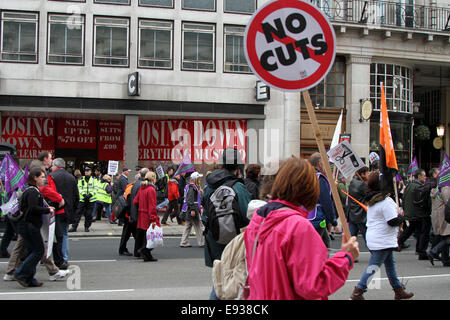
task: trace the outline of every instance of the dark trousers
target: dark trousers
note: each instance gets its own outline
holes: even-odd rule
[[[136,243],[136,236],[137,238],[136,232],[137,226],[137,222],[130,222],[127,218],[124,222],[124,224],[121,237],[119,249],[119,253],[123,253],[123,252],[127,251],[127,243],[131,235],[133,235]],[[138,257],[138,254],[136,250],[136,245],[135,248],[134,255]]]
[[[151,250],[153,249],[148,249],[146,246],[147,242],[146,239],[146,230],[137,228],[135,242],[135,249],[134,251],[141,255],[142,258],[146,258],[151,257]]]
[[[446,235],[448,236],[437,236],[438,242],[434,245],[430,251],[434,254],[433,255],[437,256],[441,253],[441,261],[445,264],[446,264],[450,263],[449,256],[450,239],[450,235]]]
[[[2,239],[0,246],[0,250],[1,254],[6,256],[8,252],[7,250],[8,248],[10,243],[14,237],[16,233],[16,231],[12,222],[6,216],[6,226]]]
[[[84,224],[85,228],[89,228],[91,226],[92,220],[91,222],[93,208],[94,206],[94,202],[79,202],[75,216],[74,223],[72,224],[73,228],[77,228],[82,216],[84,216],[85,220]]]
[[[168,205],[167,210],[164,214],[163,219],[162,217],[161,223],[164,224],[166,223],[169,216],[172,218],[175,217],[179,225],[182,221],[179,217],[179,212],[178,199],[174,199],[176,200],[171,200]]]
[[[36,272],[36,267],[39,262],[42,258],[45,252],[44,243],[40,232],[40,228],[36,227],[31,222],[20,221],[17,226],[18,233],[24,240],[25,246],[28,250],[28,254],[23,263],[18,267],[14,273],[15,277],[29,284],[31,284],[35,281],[34,277]]]
[[[367,244],[366,240],[366,236],[367,228],[365,223],[357,223],[349,222],[349,228],[351,236],[353,236],[357,237],[359,232],[360,233],[361,233],[366,244]]]
[[[327,248],[330,248],[330,244],[331,240],[329,236],[327,228],[322,228],[319,226],[318,226],[315,228],[318,233],[321,237],[324,243]]]
[[[426,252],[430,241],[431,219],[430,217],[426,217],[418,220],[409,221],[409,226],[406,226],[403,231],[398,238],[398,242],[399,246],[403,245],[406,240],[413,234],[415,235],[417,241],[416,244],[416,252],[422,257],[426,257]]]
[[[56,266],[60,266],[61,265],[65,262],[63,252],[63,239],[65,230],[67,227],[67,217],[65,213],[61,214],[56,214],[55,217],[55,237],[56,243],[53,244],[53,250],[52,250],[54,262]]]

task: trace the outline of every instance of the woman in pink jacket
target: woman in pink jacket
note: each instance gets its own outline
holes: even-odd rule
[[[358,257],[359,253],[356,237],[352,237],[348,242],[343,243],[341,251],[335,254],[332,258],[328,258],[328,251],[323,242],[311,223],[307,219],[308,211],[313,209],[317,202],[320,191],[314,168],[305,160],[293,157],[288,160],[278,173],[271,191],[271,201],[256,211],[245,232],[245,239],[246,255],[250,293],[248,299],[255,300],[265,300],[326,299],[344,285],[354,261]]]

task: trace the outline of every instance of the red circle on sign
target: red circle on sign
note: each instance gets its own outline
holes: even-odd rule
[[[244,42],[246,58],[249,65],[255,74],[264,82],[270,86],[283,90],[290,91],[306,90],[316,85],[324,78],[331,68],[334,62],[336,49],[336,43],[334,29],[327,19],[319,9],[310,3],[296,0],[275,0],[262,7],[254,14],[249,23],[246,30]],[[256,51],[256,47],[255,42],[258,32],[262,32],[262,24],[265,18],[276,11],[287,8],[291,8],[303,11],[310,15],[319,25],[324,35],[324,40],[327,44],[328,48],[324,54],[314,56],[314,60],[320,63],[320,67],[310,75],[303,79],[297,80],[286,80],[273,75],[262,67],[260,60]],[[275,41],[281,42],[274,34],[273,36]]]

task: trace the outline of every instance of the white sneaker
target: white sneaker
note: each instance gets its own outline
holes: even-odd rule
[[[5,274],[3,278],[4,281],[15,281],[15,280],[14,276],[7,274]]]
[[[49,276],[49,280],[52,281],[54,281],[62,279],[66,277],[70,272],[69,270],[59,270],[56,274],[52,275]]]

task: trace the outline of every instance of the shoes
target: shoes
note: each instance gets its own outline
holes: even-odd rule
[[[77,230],[77,228],[73,227],[69,229],[68,232],[76,232]]]
[[[427,255],[419,254],[418,260],[429,260],[428,256]]]
[[[170,225],[166,223],[163,223],[160,225],[165,226],[170,226]]]
[[[409,299],[415,295],[413,293],[409,293],[404,290],[405,288],[403,285],[402,287],[393,289],[395,293],[394,299],[397,300]]]
[[[406,249],[410,247],[410,244],[405,244],[407,243],[400,244],[399,242],[397,250],[399,252],[401,252],[401,250]]]
[[[89,232],[89,228],[87,227],[85,227],[85,232]]]
[[[187,245],[180,245],[180,247],[185,248],[191,247],[193,246],[189,244]]]
[[[69,270],[59,270],[58,272],[53,275],[51,275],[49,276],[49,280],[52,281],[60,280],[66,277],[70,272]]]
[[[33,280],[31,284],[28,284],[28,287],[40,287],[44,284],[43,283],[38,281],[34,279]]]
[[[110,221],[110,224],[116,224],[118,223],[114,221]]]
[[[4,281],[14,281],[16,280],[13,275],[7,274],[5,274],[3,278]]]
[[[437,257],[430,251],[428,251],[427,254],[428,259],[433,266],[434,266],[434,260],[439,260],[439,257]],[[420,257],[419,258],[420,260]]]
[[[119,255],[124,256],[130,256],[134,255],[132,254],[127,250],[126,250],[122,252],[119,252]]]
[[[355,287],[353,291],[351,297],[350,295],[350,300],[365,300],[364,296],[363,295],[365,291],[357,287]]]
[[[6,252],[1,254],[1,258],[10,258],[10,256],[9,252]]]
[[[22,280],[18,278],[14,275],[13,277],[14,279],[15,280],[21,285],[24,287],[29,287],[29,284],[23,280]]]
[[[69,266],[68,262],[66,261],[65,261],[61,264],[56,266],[61,270],[67,270]]]

